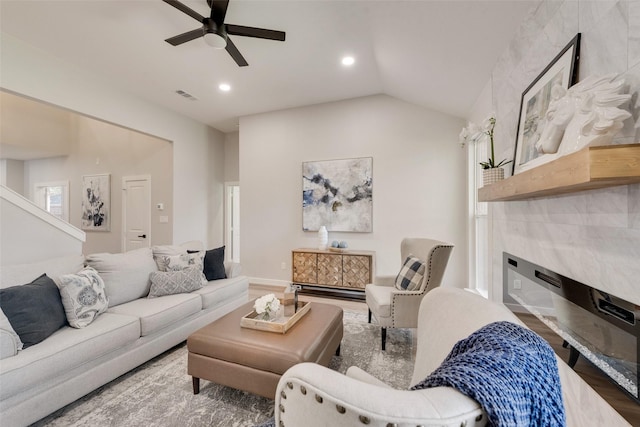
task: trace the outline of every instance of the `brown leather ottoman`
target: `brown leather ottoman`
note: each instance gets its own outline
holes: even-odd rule
[[[199,379],[204,379],[273,399],[279,379],[286,370],[296,364],[304,362],[313,362],[327,366],[334,353],[339,354],[341,340],[343,336],[343,310],[339,307],[327,304],[311,303],[310,310],[289,330],[284,334],[262,331],[241,327],[240,319],[253,310],[253,300],[190,335],[187,340],[188,356],[188,374],[193,377],[194,394],[199,393]]]

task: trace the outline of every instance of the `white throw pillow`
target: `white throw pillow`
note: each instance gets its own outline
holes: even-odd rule
[[[157,245],[150,248],[152,249],[153,257],[156,262],[158,266],[158,271],[167,271],[163,269],[162,262],[158,263],[158,260],[166,257],[184,254],[188,253],[187,252],[187,248],[181,246],[171,245]]]
[[[83,328],[87,326],[100,314],[107,310],[109,302],[105,292],[105,284],[97,271],[90,267],[87,267],[76,274],[60,275],[58,285],[67,320],[72,327],[77,328]]]
[[[405,261],[395,281],[396,288],[400,290],[411,291],[418,290],[422,282],[425,272],[426,266],[420,259],[410,254]]]
[[[153,258],[152,251],[149,247],[118,254],[100,253],[87,256],[86,263],[97,271],[104,282],[107,296],[111,307],[145,297],[149,294],[150,285],[149,274],[158,270]]]
[[[195,253],[187,253],[171,256],[160,256],[155,258],[159,271],[177,271],[192,267],[197,267],[201,271],[203,271],[204,258],[205,252],[197,252]]]

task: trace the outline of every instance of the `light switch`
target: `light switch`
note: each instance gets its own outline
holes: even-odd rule
[[[169,221],[169,217],[167,216],[160,216],[159,218],[159,222],[162,223],[168,223]]]

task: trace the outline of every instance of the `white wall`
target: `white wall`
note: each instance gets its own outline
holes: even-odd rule
[[[302,162],[361,157],[373,157],[373,233],[330,233],[329,240],[346,240],[353,249],[377,251],[377,274],[382,275],[397,275],[401,263],[399,249],[402,237],[428,237],[450,242],[456,245],[445,278],[445,284],[465,288],[467,277],[466,179],[466,157],[457,142],[458,134],[464,122],[460,119],[429,110],[383,95],[378,95],[344,101],[249,116],[240,119],[241,253],[244,273],[265,282],[291,280],[291,249],[317,246],[317,233],[302,231]],[[281,269],[281,262],[286,262],[286,269]]]
[[[640,305],[640,288],[637,281],[640,273],[640,184],[636,184],[523,201],[491,203],[490,213],[493,229],[492,243],[493,293],[495,299],[502,299],[502,252],[506,251],[584,283]],[[548,1],[543,2],[523,24],[518,36],[502,56],[493,73],[493,103],[498,113],[496,154],[509,159],[513,157],[521,94],[530,83],[578,32],[582,33],[580,63],[580,78],[618,72],[628,80],[632,101],[629,106],[634,116],[627,120],[615,143],[640,142],[640,101],[640,1]]]
[[[42,218],[49,216],[30,202],[18,196],[11,196],[11,190],[3,188],[0,198],[0,266],[20,264],[36,262],[68,255],[78,255],[82,253],[82,240],[73,230],[71,235],[68,230],[74,228],[56,218],[47,218],[55,223],[61,224],[61,228],[52,225]],[[74,230],[85,238],[80,230]]]
[[[239,172],[239,132],[235,132],[226,134],[225,149],[225,182],[234,182],[239,181],[240,177]]]
[[[27,197],[29,191],[25,191],[24,165],[24,161],[11,159],[2,159],[0,162],[0,184],[10,188],[23,196]]]
[[[209,212],[216,205],[208,200],[210,196],[217,194],[217,190],[212,190],[218,183],[211,183],[210,178],[221,179],[225,171],[212,171],[213,167],[220,168],[220,163],[211,164],[211,155],[222,156],[224,143],[224,134],[205,125],[148,102],[121,90],[99,76],[85,72],[46,53],[38,50],[6,34],[2,34],[0,49],[0,86],[12,91],[159,137],[173,142],[173,181],[174,193],[173,242],[178,243],[190,240],[203,240],[208,246],[208,239],[216,235],[222,236],[222,220],[218,218],[219,212]],[[176,96],[176,102],[182,101]]]

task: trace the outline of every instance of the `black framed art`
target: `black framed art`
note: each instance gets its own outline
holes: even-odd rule
[[[551,89],[556,85],[560,85],[566,90],[578,81],[580,37],[582,34],[578,33],[524,91],[522,95],[518,125],[512,174],[516,174],[551,160],[554,156],[548,156],[537,152],[535,145],[539,138],[542,131],[542,123],[551,100]]]

